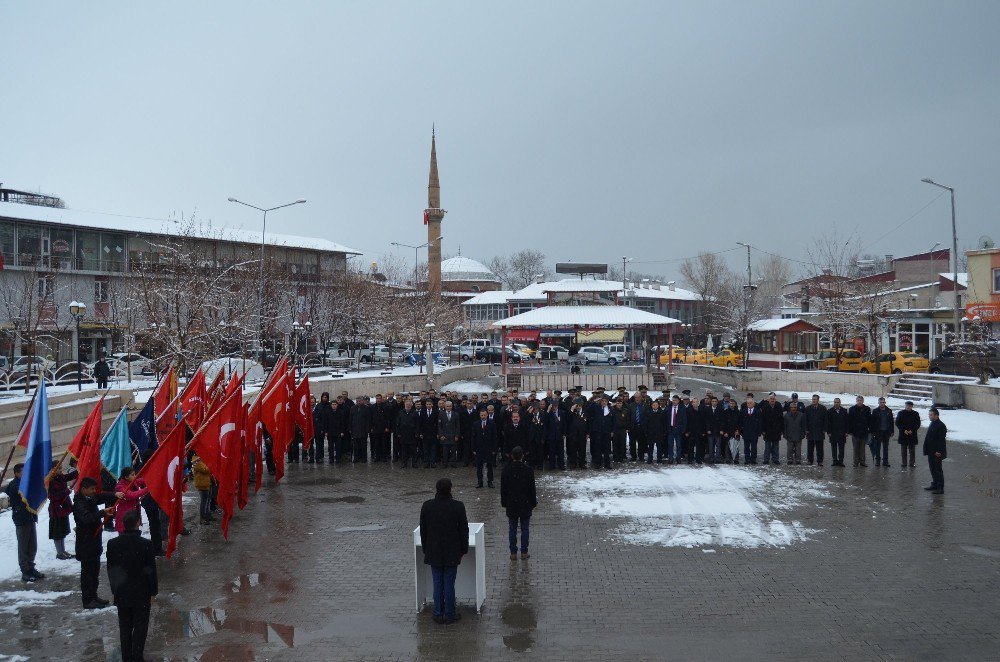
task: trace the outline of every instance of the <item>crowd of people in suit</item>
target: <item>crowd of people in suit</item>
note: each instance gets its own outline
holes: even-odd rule
[[[477,487],[493,487],[493,467],[508,461],[515,446],[524,449],[525,463],[537,470],[610,469],[627,461],[664,464],[824,465],[828,443],[831,467],[845,467],[847,445],[850,440],[853,467],[868,467],[869,452],[875,467],[890,468],[890,440],[897,439],[902,469],[915,468],[917,443],[922,421],[911,401],[894,413],[881,397],[873,409],[861,395],[847,408],[838,397],[830,407],[821,404],[818,394],[805,403],[794,393],[784,402],[771,392],[759,401],[751,392],[740,403],[727,392],[719,397],[709,388],[699,400],[688,389],[677,394],[663,393],[653,397],[644,385],[631,394],[622,386],[614,394],[598,387],[588,398],[578,386],[564,395],[561,391],[519,393],[517,389],[466,396],[453,392],[390,393],[350,398],[345,391],[333,399],[325,392],[313,407],[315,438],[305,455],[297,442],[289,449],[289,462],[365,463],[370,453],[372,462],[399,462],[400,468],[476,466]],[[922,451],[931,464],[934,492],[943,492],[943,476],[933,460],[944,459],[946,428],[933,408]],[[786,450],[784,460],[779,453],[782,440]]]

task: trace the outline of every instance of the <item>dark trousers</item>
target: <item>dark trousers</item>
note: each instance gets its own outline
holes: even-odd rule
[[[297,463],[300,461],[300,453],[301,441],[297,435],[292,441],[291,441],[287,450],[287,459],[291,464],[292,462]]]
[[[932,478],[932,485],[934,488],[943,490],[944,486],[944,478],[942,466],[942,460],[932,455],[928,455],[928,459],[929,467]]]
[[[155,503],[147,506],[144,503],[142,507],[145,512],[147,521],[149,526],[150,535],[150,539],[153,545],[155,553],[163,550],[162,540],[163,541],[163,532],[160,527],[159,508]]]
[[[888,466],[889,462],[888,458],[889,450],[889,433],[881,431],[875,435],[876,439],[876,443],[874,457],[876,465],[883,464]]]
[[[379,461],[390,459],[389,438],[388,433],[381,432],[371,434],[371,452],[373,461]]]
[[[572,467],[584,467],[586,464],[586,458],[585,453],[586,439],[584,435],[569,435],[567,438],[567,446],[568,464]]]
[[[508,517],[509,527],[509,549],[511,554],[516,554],[518,550],[518,544],[517,535],[518,525],[520,525],[521,537],[520,551],[527,554],[529,543],[529,531],[530,515],[526,517]]]
[[[486,466],[487,470],[487,481],[489,484],[493,484],[494,462],[492,453],[484,453],[476,455],[476,465],[477,485],[483,485],[483,467]]]
[[[604,466],[609,468],[611,464],[611,443],[610,434],[606,433],[591,434],[591,456],[592,464],[596,467]]]
[[[403,443],[399,444],[400,448],[400,459],[402,463],[401,467],[406,468],[408,464],[412,468],[416,468],[417,458],[416,446],[415,441],[411,441],[408,443]]]
[[[99,390],[106,390],[108,387],[108,378],[104,377],[96,378],[97,388]]]
[[[326,432],[320,431],[315,434],[312,445],[309,452],[309,458],[321,461],[324,459],[327,445],[329,445],[329,454],[332,460],[335,455],[335,451],[333,447],[333,441]]]
[[[441,462],[445,465],[454,464],[456,461],[456,448],[454,443],[441,443]]]
[[[765,438],[764,455],[764,464],[775,463],[780,463],[779,454],[780,438],[772,441]]]
[[[22,575],[29,575],[35,571],[35,558],[37,551],[37,536],[36,523],[33,522],[29,524],[15,527],[16,531],[18,562]]]
[[[668,454],[665,438],[655,436],[645,437],[644,441],[643,448],[647,462],[653,462],[654,450],[656,455],[656,461],[661,462]]]
[[[273,440],[265,440],[265,448],[264,463],[269,474],[275,475],[276,471],[276,467],[273,455]]]
[[[472,463],[472,439],[463,438],[460,442],[459,451],[459,458],[465,467]]]
[[[563,437],[560,435],[553,439],[551,438],[547,441],[547,446],[550,468],[565,469],[565,450]]]
[[[429,438],[423,438],[423,457],[425,465],[432,465],[436,463],[437,459],[436,448],[437,444],[435,439]]]
[[[903,467],[910,466],[914,466],[915,462],[915,443],[913,444],[901,444],[901,461]],[[906,458],[909,457],[909,460]]]
[[[853,466],[867,466],[865,462],[865,450],[867,443],[867,435],[858,435],[852,434],[851,436],[853,456]]]
[[[644,433],[640,430],[629,430],[629,455],[632,460],[640,459],[646,456],[649,451],[648,447],[649,441]]]
[[[627,431],[623,429],[619,430],[615,430],[612,437],[613,459],[616,462],[624,462],[626,455],[626,437]]]
[[[120,636],[122,658],[122,662],[142,662],[150,614],[150,604],[134,606],[117,606]]]
[[[456,610],[455,599],[455,583],[457,576],[457,566],[432,566],[432,573],[434,589],[434,617],[454,618]]]
[[[100,557],[92,559],[80,559],[81,571],[80,579],[82,603],[86,605],[96,599],[99,581],[100,565]]]
[[[817,440],[811,439],[807,440],[807,460],[811,465],[815,460],[818,464],[822,464],[824,460],[824,442],[822,438]]]
[[[708,445],[707,454],[710,462],[718,462],[722,460],[724,456],[722,436],[718,435],[714,435],[710,434],[707,438]]]
[[[352,458],[354,462],[367,462],[367,448],[368,442],[367,438],[352,438],[353,449],[352,450]]]
[[[211,516],[211,494],[210,490],[199,490],[200,500],[199,514],[202,520],[208,520]]]
[[[744,464],[749,463],[756,463],[758,448],[758,437],[754,436],[755,437],[744,435]]]
[[[845,458],[846,437],[835,438],[831,437],[830,441],[831,451],[831,459],[833,464],[843,466]]]

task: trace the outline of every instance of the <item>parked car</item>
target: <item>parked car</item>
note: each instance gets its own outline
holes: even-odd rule
[[[692,349],[687,351],[683,359],[683,363],[695,365],[708,365],[713,357],[714,355],[705,349]]]
[[[611,344],[604,347],[612,358],[615,358],[618,363],[622,363],[631,361],[633,357],[631,347],[627,344]]]
[[[664,346],[660,348],[659,357],[659,363],[662,365],[670,362],[677,363],[683,362],[687,352],[684,348]]]
[[[931,373],[937,374],[941,373],[979,377],[984,374],[991,379],[996,378],[1000,371],[1000,345],[993,343],[982,343],[962,342],[948,346],[934,359],[930,362],[929,369]]]
[[[606,363],[610,365],[618,365],[618,360],[610,355],[610,354],[605,348],[596,346],[585,346],[580,348],[576,355],[570,357],[570,363],[581,363],[585,365],[589,365],[595,363]]]
[[[535,355],[536,350],[525,344],[521,343],[513,343],[509,346],[522,354],[530,358]]]
[[[449,344],[441,346],[435,350],[446,356],[449,360],[456,361],[461,360],[461,347],[456,344]]]
[[[569,359],[569,353],[568,349],[557,345],[540,345],[537,350],[535,357],[542,360],[565,361]]]
[[[723,349],[713,355],[708,364],[718,367],[742,367],[744,362],[745,357],[742,353],[738,353],[731,349]]]
[[[426,362],[425,353],[421,352],[413,352],[405,357],[405,362],[411,366],[424,365]],[[447,366],[448,362],[447,358],[442,352],[433,352],[433,361],[435,365]]]
[[[863,356],[858,350],[841,349],[839,367],[837,361],[836,350],[832,349],[820,350],[817,354],[817,368],[821,370],[835,370],[843,372],[860,372],[863,361]]]
[[[883,374],[898,374],[906,372],[927,372],[929,364],[927,359],[911,352],[892,352],[878,355],[877,360],[864,361],[859,369],[862,374],[876,373]]]
[[[120,371],[125,374],[131,364],[131,370],[133,375],[137,375],[141,374],[144,367],[149,363],[151,359],[136,353],[129,353],[119,352],[111,355],[106,360],[112,371]],[[94,368],[92,363],[91,368]]]
[[[486,339],[468,339],[459,344],[461,351],[461,360],[469,361],[476,357],[476,350],[491,346],[491,342]]]
[[[500,347],[488,346],[476,350],[474,357],[476,362],[482,363],[501,364],[502,351]],[[510,348],[507,348],[507,363],[522,363],[524,359],[524,355]]]
[[[372,363],[384,363],[386,362],[401,363],[405,360],[405,356],[400,352],[383,344],[366,346],[360,350],[360,358],[361,362]]]

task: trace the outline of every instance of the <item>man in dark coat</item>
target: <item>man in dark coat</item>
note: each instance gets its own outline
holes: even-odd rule
[[[547,415],[543,408],[543,402],[535,400],[530,404],[528,421],[529,429],[529,438],[528,457],[533,468],[542,470],[545,457]]]
[[[108,383],[111,372],[110,367],[106,361],[105,357],[102,355],[94,365],[93,372],[96,383],[99,390],[104,390],[108,388]]]
[[[589,425],[583,404],[574,403],[568,416],[566,440],[568,464],[570,469],[582,469],[586,467],[586,447]]]
[[[493,475],[497,446],[497,433],[495,423],[490,420],[486,409],[480,409],[478,422],[472,424],[472,435],[471,444],[476,464],[477,488],[483,488],[483,467],[487,467],[487,483],[490,488],[494,487],[493,482]]]
[[[885,468],[889,468],[888,456],[889,440],[894,433],[895,423],[892,410],[887,407],[885,397],[879,397],[878,406],[872,411],[871,420],[871,433],[874,437],[876,442],[873,453],[876,467],[881,466]]]
[[[833,407],[827,411],[826,430],[830,438],[832,462],[831,466],[845,467],[844,463],[846,440],[850,427],[850,418],[848,410],[842,407],[840,398],[835,398]]]
[[[326,454],[327,446],[329,446],[329,460],[332,464],[335,459],[334,439],[332,435],[332,425],[333,411],[330,401],[329,393],[325,392],[321,394],[319,402],[313,407],[314,441],[310,451],[310,460],[323,461]]]
[[[475,396],[463,400],[462,406],[460,412],[460,423],[461,435],[459,451],[459,457],[464,466],[468,466],[472,461],[473,451],[472,442],[474,427],[480,420],[479,411],[476,407],[475,402]]]
[[[35,569],[35,559],[37,551],[37,515],[29,511],[19,492],[24,463],[18,463],[13,468],[14,476],[5,489],[11,511],[16,534],[18,561],[22,575],[22,581],[31,583],[46,576],[39,572]]]
[[[375,403],[370,407],[371,427],[370,437],[371,441],[371,452],[372,462],[389,461],[390,417],[390,412],[386,406],[383,396],[380,392],[375,397]]]
[[[684,391],[682,400],[686,413],[686,429],[684,434],[687,463],[690,464],[694,463],[701,464],[704,456],[705,448],[705,439],[703,435],[704,427],[698,407],[698,400],[690,398],[690,391]]]
[[[777,402],[775,394],[770,392],[768,399],[760,405],[762,433],[764,440],[764,457],[763,464],[781,464],[779,457],[780,442],[784,429],[784,407]]]
[[[918,434],[921,424],[920,414],[914,410],[912,401],[906,401],[904,409],[897,414],[895,423],[898,431],[898,440],[901,450],[902,468],[915,467],[915,447],[918,440]],[[906,459],[909,454],[909,460]]]
[[[819,396],[814,394],[809,405],[805,407],[807,451],[807,460],[809,465],[814,464],[814,456],[817,466],[822,466],[824,461],[824,445],[827,422],[827,408],[819,402]]]
[[[416,468],[417,463],[416,450],[416,441],[419,428],[419,416],[413,405],[412,399],[407,398],[404,402],[403,408],[396,413],[395,427],[396,443],[400,449],[401,468]]]
[[[593,468],[611,468],[611,437],[614,425],[612,412],[606,398],[602,397],[592,405],[589,421],[590,425],[591,462]]]
[[[75,554],[81,565],[81,589],[83,608],[88,609],[100,609],[108,606],[109,602],[98,597],[97,592],[99,581],[100,560],[103,549],[102,538],[100,531],[104,518],[113,514],[114,506],[99,509],[97,504],[108,504],[118,498],[124,498],[124,493],[98,492],[98,482],[91,477],[81,478],[80,489],[74,501],[73,511],[75,524]]]
[[[452,498],[452,483],[447,477],[437,480],[435,497],[423,503],[420,515],[420,534],[424,563],[431,566],[434,585],[434,621],[440,624],[452,623],[460,619],[455,606],[455,582],[457,575],[457,568],[468,549],[469,527],[464,504]]]
[[[441,460],[444,467],[456,467],[456,450],[461,432],[460,416],[453,408],[452,401],[446,400],[442,411],[439,412],[438,425],[438,437],[442,451]]]
[[[546,430],[546,450],[548,455],[549,469],[557,469],[562,470],[566,469],[565,458],[565,438],[568,428],[568,418],[567,411],[563,409],[561,401],[554,398],[548,408]]]
[[[665,457],[669,457],[666,444],[668,432],[667,410],[661,409],[659,400],[653,400],[649,410],[644,413],[642,419],[644,444],[643,448],[646,452],[646,463],[650,465],[653,461],[654,449],[656,453],[656,463],[661,463]]]
[[[118,613],[122,658],[123,662],[142,662],[152,600],[158,593],[155,553],[152,543],[141,536],[138,511],[131,510],[123,518],[125,531],[117,537],[109,541],[107,551],[107,569],[109,581]]]
[[[625,461],[626,453],[626,439],[629,433],[631,426],[631,420],[629,416],[629,411],[625,409],[623,401],[619,399],[615,401],[612,410],[613,422],[612,445],[612,458],[615,463],[621,463]]]
[[[630,424],[628,429],[629,443],[629,456],[631,461],[640,460],[648,454],[647,445],[648,441],[645,436],[646,425],[644,419],[645,415],[650,411],[650,405],[645,389],[640,388],[629,400],[625,407],[628,413]]]
[[[510,461],[511,450],[519,445],[522,449],[528,445],[528,425],[521,418],[519,411],[514,410],[510,414],[510,418],[503,430],[503,454],[506,462]]]
[[[762,430],[761,410],[755,401],[753,393],[748,393],[745,401],[740,407],[736,432],[736,436],[742,436],[744,443],[744,465],[757,465],[757,453],[759,437]]]
[[[867,467],[865,460],[865,450],[869,434],[871,434],[871,408],[864,404],[863,396],[857,396],[855,405],[848,410],[849,431],[851,436],[853,455],[853,467]]]
[[[721,461],[723,454],[723,436],[724,414],[717,397],[712,396],[707,403],[703,402],[699,407],[699,414],[703,424],[703,436],[707,443],[707,461],[713,464]]]
[[[938,408],[930,408],[929,413],[930,424],[925,437],[923,447],[923,454],[927,456],[932,480],[931,485],[924,489],[936,494],[944,494],[944,478],[942,466],[942,461],[947,458],[946,439],[947,429],[944,423],[940,420]]]
[[[501,475],[501,507],[505,507],[509,525],[509,547],[511,560],[516,560],[518,548],[517,529],[520,524],[521,535],[520,550],[522,559],[529,559],[529,524],[532,511],[537,504],[534,474],[532,468],[523,462],[524,450],[518,447],[511,450],[512,462],[505,467]]]
[[[423,408],[419,411],[420,429],[420,436],[424,462],[424,468],[435,468],[438,455],[438,412],[435,401],[428,397],[423,400]]]
[[[667,442],[667,458],[668,464],[679,463],[684,453],[684,434],[686,427],[686,409],[681,405],[680,396],[674,394],[671,405],[667,410],[668,437]]]
[[[352,441],[352,463],[367,463],[368,440],[372,424],[372,412],[366,396],[359,396],[350,411],[350,434]]]

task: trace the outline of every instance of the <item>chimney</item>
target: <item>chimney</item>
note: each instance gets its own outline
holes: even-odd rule
[[[641,283],[642,289],[648,289],[650,288],[649,279],[645,278],[643,278]]]
[[[652,286],[653,289],[659,291],[661,288],[661,284],[659,280],[654,280]]]
[[[883,257],[885,257],[886,266],[889,270],[890,269],[892,268],[893,256],[892,254],[887,254]]]
[[[535,282],[536,284],[540,284],[544,282],[544,275],[540,274],[539,274],[535,276]]]
[[[675,281],[668,281],[667,283],[668,289],[672,292],[676,290],[675,285]]]

